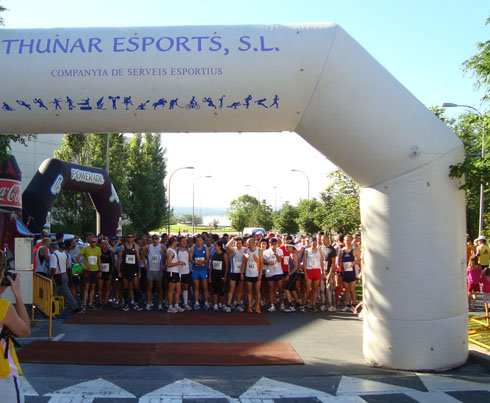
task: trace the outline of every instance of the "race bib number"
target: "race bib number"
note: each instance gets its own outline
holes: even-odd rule
[[[97,263],[98,259],[97,256],[88,256],[88,265],[92,266],[97,265]]]
[[[220,261],[213,261],[213,270],[216,270],[221,271],[222,269],[222,263],[224,262]]]
[[[274,275],[274,272],[272,268],[267,268],[265,271],[265,273],[266,277],[270,277]]]
[[[110,264],[108,263],[103,263],[101,264],[102,272],[109,272],[110,270]]]
[[[130,254],[126,255],[125,263],[128,264],[135,264],[136,262],[136,256],[134,255],[128,255]]]
[[[344,272],[352,272],[354,270],[352,266],[351,265],[352,262],[344,262],[343,264]]]
[[[284,256],[284,258],[283,262],[286,266],[287,265],[289,264],[289,260],[290,256]]]
[[[258,270],[257,263],[253,260],[247,262],[247,266],[246,275],[249,277],[257,277],[258,275]]]
[[[313,258],[311,259],[310,260],[310,264],[312,268],[318,268],[320,267],[319,262],[317,259]]]
[[[150,262],[156,264],[160,263],[161,259],[161,256],[158,254],[154,254],[150,255]]]
[[[235,271],[240,271],[243,263],[243,259],[236,259],[236,257],[234,261],[235,265]]]
[[[203,257],[197,257],[196,259],[195,257],[196,264],[199,265],[203,265],[205,260],[205,258]]]

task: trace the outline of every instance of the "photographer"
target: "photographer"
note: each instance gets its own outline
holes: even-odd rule
[[[22,372],[16,354],[11,336],[26,337],[30,336],[30,321],[24,304],[21,297],[19,277],[13,279],[6,270],[6,256],[0,251],[0,279],[2,279],[0,287],[0,296],[9,285],[16,300],[15,308],[11,305],[9,301],[0,298],[0,327],[1,331],[0,338],[0,392],[1,400],[7,402],[24,402],[24,398],[22,390],[21,380]]]

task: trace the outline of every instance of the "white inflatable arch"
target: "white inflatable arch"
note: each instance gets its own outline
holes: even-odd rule
[[[295,131],[352,177],[361,187],[362,236],[365,247],[364,264],[364,355],[368,362],[385,367],[416,370],[442,369],[462,365],[467,359],[467,315],[465,289],[465,238],[464,195],[458,188],[461,184],[448,178],[448,167],[463,159],[463,145],[449,130],[343,30],[334,23],[278,26],[216,26],[182,27],[0,30],[0,133],[139,132]]]

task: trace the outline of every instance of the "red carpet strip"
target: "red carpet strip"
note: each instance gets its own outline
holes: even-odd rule
[[[250,366],[273,365],[303,365],[304,362],[289,344],[284,342],[240,343],[136,343],[114,342],[67,342],[34,341],[17,352],[21,363],[64,364],[95,365],[110,365],[143,366],[151,365],[162,366]]]

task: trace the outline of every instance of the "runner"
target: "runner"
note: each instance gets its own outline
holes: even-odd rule
[[[354,247],[353,242],[352,244],[353,237],[348,234],[345,238],[346,245],[341,251],[339,257],[339,266],[343,269],[342,279],[344,284],[345,290],[344,306],[341,311],[349,311],[353,312],[357,303],[357,297],[355,288],[357,281],[355,266],[356,264],[360,264],[360,252],[358,248]]]
[[[141,277],[139,281],[140,289],[146,291],[148,288],[147,276],[148,268],[148,248],[149,248],[147,236],[144,233],[137,242],[140,247],[140,265]],[[139,304],[141,302],[141,306],[145,306],[145,303],[146,296],[143,296],[141,301],[138,301]],[[147,299],[146,303],[151,304],[151,299],[148,301]]]
[[[262,275],[263,259],[263,251],[256,246],[254,238],[249,238],[247,243],[248,247],[244,254],[244,260],[242,266],[241,279],[246,281],[248,300],[248,312],[253,312],[253,290],[255,290],[255,298],[256,306],[255,310],[257,313],[261,313],[260,302],[260,298],[261,296],[260,291]]]
[[[92,310],[96,310],[94,303],[94,298],[96,285],[100,276],[101,264],[101,250],[99,246],[97,246],[97,241],[95,236],[91,236],[89,239],[89,245],[83,247],[77,257],[77,262],[83,266],[85,281],[83,289],[82,312],[85,312],[87,308],[87,300],[90,287],[90,296],[88,309]],[[82,264],[82,257],[84,258]]]
[[[184,263],[184,265],[180,265],[179,268],[180,280],[182,292],[183,308],[188,311],[192,309],[189,304],[189,287],[192,281],[191,274],[191,265],[189,261],[189,252],[187,248],[188,242],[187,238],[182,238],[179,243],[179,248],[177,252],[179,261]]]
[[[487,245],[487,242],[485,236],[479,236],[481,237],[477,238],[478,246],[476,251],[476,255],[478,258],[478,262],[482,267],[483,270],[488,267],[489,267],[490,257],[490,246]]]
[[[141,276],[139,247],[135,242],[135,234],[131,233],[126,236],[125,242],[122,246],[119,252],[118,259],[119,276],[123,281],[123,290],[125,303],[122,307],[122,311],[129,311],[130,308],[139,311],[143,310],[139,305],[135,303],[135,294],[139,293],[139,280]]]
[[[231,312],[232,307],[239,312],[244,312],[242,296],[243,298],[243,282],[241,279],[242,264],[244,259],[243,239],[239,237],[234,237],[227,243],[226,247],[229,257],[230,265],[228,277],[229,281],[229,290],[228,294],[226,312]],[[235,293],[236,295],[236,300],[232,300]]]
[[[207,286],[208,272],[209,253],[210,249],[203,245],[203,238],[199,234],[196,238],[196,242],[189,252],[189,259],[193,266],[193,270],[191,276],[193,280],[194,290],[194,297],[195,301],[193,309],[200,309],[199,298],[200,286],[201,284],[202,288],[204,299],[204,307],[206,310],[210,308],[208,301],[208,284]]]
[[[224,298],[225,293],[224,289],[227,278],[228,256],[225,252],[222,245],[222,241],[218,239],[218,240],[214,242],[214,253],[212,257],[210,266],[211,268],[209,282],[212,286],[213,294],[212,292],[213,300],[213,310],[218,311],[221,305],[225,303]],[[224,309],[225,313],[228,310]]]
[[[275,303],[275,295],[276,287],[279,294],[280,310],[283,311],[286,309],[284,303],[283,274],[281,263],[283,258],[283,251],[278,246],[278,242],[276,238],[270,238],[270,248],[264,251],[263,254],[265,277],[268,286],[269,294],[269,300],[270,304],[268,310],[269,312],[273,312],[276,310]]]
[[[37,249],[36,256],[36,265],[35,272],[48,278],[49,256],[49,246],[51,241],[47,233],[42,239],[42,245]]]
[[[57,244],[59,248],[52,253],[50,260],[50,269],[54,280],[55,290],[54,289],[55,294],[63,296],[65,304],[69,309],[64,313],[74,313],[78,311],[78,305],[71,293],[68,286],[68,281],[67,270],[69,263],[69,258],[67,253],[65,253],[65,243],[61,241]]]
[[[288,306],[284,312],[293,312],[296,310],[292,301],[292,295],[297,303],[298,299],[298,295],[296,291],[296,284],[299,274],[300,262],[298,254],[295,248],[295,243],[291,240],[286,242],[285,246],[289,254],[288,265],[288,271],[284,277],[286,297],[287,298]]]
[[[163,297],[162,281],[165,268],[163,265],[164,259],[163,259],[165,251],[164,247],[159,242],[159,237],[156,235],[152,235],[152,244],[149,245],[148,250],[148,260],[147,283],[146,294],[147,292],[147,301],[146,310],[150,311],[153,305],[152,300],[153,286],[155,285],[157,289],[158,305],[157,310],[162,311],[164,306],[162,305]]]
[[[176,249],[177,245],[177,237],[169,237],[167,245],[167,271],[169,274],[169,279],[167,299],[169,306],[167,312],[172,313],[182,312],[185,310],[179,306],[180,293],[181,289],[180,286],[180,282],[179,267],[184,265],[185,263],[179,261]]]
[[[111,250],[113,257],[114,262],[113,279],[112,285],[114,294],[113,305],[115,307],[123,307],[124,303],[122,296],[122,280],[119,274],[119,266],[118,261],[119,253],[124,243],[124,238],[118,238]]]
[[[98,281],[98,297],[100,306],[98,307],[104,310],[107,305],[109,299],[111,287],[111,282],[113,274],[114,268],[114,263],[113,256],[110,249],[109,242],[105,239],[100,242],[101,254],[100,258],[101,262],[101,275]]]
[[[326,278],[324,282],[323,279],[321,283],[322,291],[322,305],[320,309],[324,312],[325,308],[331,312],[336,311],[335,286],[336,257],[337,255],[335,248],[331,244],[329,235],[322,235],[322,245],[319,247],[325,260],[325,270]]]
[[[304,300],[301,308],[301,312],[305,312],[305,306],[309,296],[311,307],[314,311],[317,311],[317,301],[319,282],[325,278],[324,267],[324,258],[322,253],[317,246],[317,238],[311,238],[311,247],[305,250],[304,256],[305,280],[305,287],[303,297]]]

